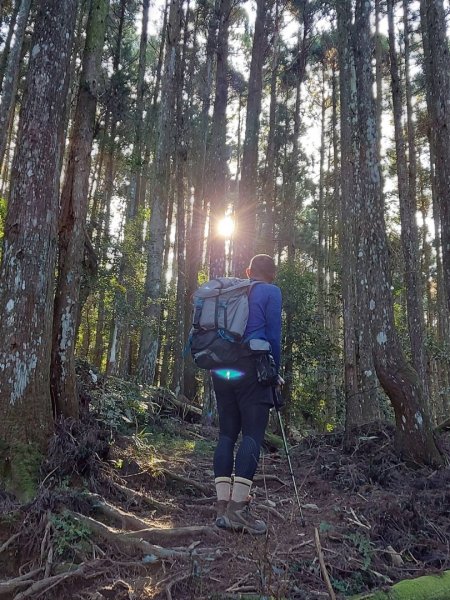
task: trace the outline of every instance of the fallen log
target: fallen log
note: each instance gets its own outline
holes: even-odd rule
[[[414,579],[404,580],[397,583],[392,586],[385,591],[377,591],[353,596],[350,600],[448,600],[450,597],[450,571],[446,571],[439,575],[432,575],[424,576]]]

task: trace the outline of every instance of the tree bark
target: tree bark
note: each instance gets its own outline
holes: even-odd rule
[[[9,24],[7,37],[6,38],[2,52],[0,64],[0,91],[2,91],[4,77],[7,63],[10,51],[12,38],[14,33],[14,30],[16,25],[17,17],[22,0],[15,0],[13,10]],[[0,11],[0,29],[2,24],[2,16]]]
[[[57,414],[66,417],[79,418],[79,407],[75,369],[75,348],[81,278],[83,273],[83,260],[86,236],[86,223],[90,169],[101,61],[109,6],[109,0],[92,0],[86,31],[86,41],[83,58],[83,63],[69,155],[61,197],[61,209],[59,243],[59,264],[54,311],[51,383]]]
[[[242,163],[242,173],[239,191],[239,199],[236,214],[235,250],[233,270],[236,276],[245,276],[245,270],[255,250],[256,214],[258,203],[258,150],[263,78],[263,68],[268,47],[266,20],[270,12],[270,0],[256,0],[257,8],[248,87],[246,126]]]
[[[427,359],[425,347],[425,328],[423,312],[422,291],[422,284],[420,271],[418,230],[416,220],[416,206],[414,190],[410,190],[405,140],[403,130],[403,107],[404,95],[401,85],[395,41],[394,20],[394,7],[393,0],[387,0],[389,31],[390,64],[396,152],[396,158],[401,227],[401,239],[404,262],[404,278],[406,290],[407,316],[412,359],[412,363],[420,378],[424,393],[424,399],[429,399],[429,389],[427,371]]]
[[[161,305],[160,295],[163,273],[162,268],[166,229],[167,192],[170,169],[170,159],[172,148],[172,133],[174,121],[175,63],[176,47],[179,42],[181,22],[181,0],[171,0],[167,32],[166,51],[159,120],[159,139],[156,158],[152,208],[149,226],[149,239],[147,253],[148,259],[144,298],[144,315],[146,321],[142,331],[138,362],[138,375],[140,380],[145,383],[151,383],[154,377],[159,340]]]
[[[377,137],[374,102],[372,93],[373,79],[370,54],[367,50],[370,46],[370,27],[371,3],[367,0],[357,0],[355,16],[355,60],[357,80],[358,126],[360,141],[360,155],[359,153],[361,194],[365,201],[362,219],[358,224],[362,231],[361,258],[366,268],[367,303],[365,309],[370,315],[373,354],[376,371],[380,382],[391,401],[395,414],[399,450],[404,457],[415,462],[442,465],[442,458],[434,441],[421,386],[417,374],[405,360],[395,327],[386,231],[380,181],[379,165],[376,159]]]
[[[428,90],[427,99],[428,109],[431,116],[435,148],[436,172],[436,180],[440,211],[442,246],[442,264],[447,310],[450,314],[450,59],[444,6],[442,0],[421,0],[421,20],[425,59],[424,66]]]
[[[337,4],[339,44],[341,126],[341,168],[340,172],[341,192],[340,215],[341,276],[344,330],[344,378],[346,405],[346,443],[350,445],[352,437],[352,428],[372,420],[376,417],[378,404],[376,390],[377,385],[370,345],[368,316],[365,311],[358,310],[358,301],[361,305],[361,294],[357,294],[357,283],[364,271],[364,267],[357,259],[358,237],[355,223],[360,209],[358,202],[359,197],[358,190],[359,173],[357,159],[358,155],[356,89],[356,83],[351,35],[351,4],[350,0]]]
[[[17,26],[15,32],[15,37],[14,44],[8,56],[2,89],[0,111],[0,170],[2,166],[6,148],[8,136],[8,126],[16,95],[19,75],[19,67],[24,37],[27,22],[31,5],[31,0],[22,0],[17,18]]]
[[[68,0],[62,12],[59,0],[41,0],[37,6],[38,10],[32,42],[26,89],[21,112],[17,140],[17,149],[13,163],[10,197],[6,222],[0,281],[0,307],[4,317],[0,322],[0,367],[2,374],[0,381],[0,403],[2,418],[0,425],[0,438],[7,442],[35,443],[43,449],[53,428],[50,389],[50,367],[55,263],[56,259],[59,196],[60,157],[62,152],[61,131],[64,124],[64,106],[68,84],[68,69],[76,17],[77,0]]]
[[[227,166],[226,145],[227,124],[226,111],[228,100],[228,48],[229,26],[232,7],[232,0],[221,0],[219,8],[220,21],[218,34],[217,49],[216,85],[211,135],[211,142],[209,156],[206,185],[207,189],[206,197],[210,205],[210,239],[209,274],[210,278],[225,276],[225,241],[218,231],[218,222],[224,217],[226,209],[226,194],[228,170]]]

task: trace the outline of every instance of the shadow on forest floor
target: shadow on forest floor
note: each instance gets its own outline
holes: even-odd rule
[[[307,526],[302,528],[284,452],[265,452],[253,490],[255,512],[268,523],[268,536],[256,537],[219,530],[213,526],[214,512],[212,457],[217,430],[167,415],[164,405],[141,390],[138,398],[132,385],[114,381],[102,393],[103,411],[110,411],[110,420],[119,419],[128,430],[127,436],[114,431],[112,423],[99,422],[92,414],[83,423],[61,422],[48,454],[43,481],[35,502],[25,506],[17,505],[12,497],[0,491],[0,598],[75,598],[85,600],[159,598],[186,600],[248,598],[301,599],[328,598],[328,592],[322,576],[315,539],[315,528],[320,536],[324,562],[337,598],[343,598],[404,579],[450,569],[450,470],[410,469],[394,453],[392,426],[380,424],[359,429],[352,453],[343,452],[341,433],[307,437],[292,449],[292,460]],[[440,439],[446,453],[450,456],[450,435],[445,432]],[[93,393],[94,405],[98,405],[100,395]]]

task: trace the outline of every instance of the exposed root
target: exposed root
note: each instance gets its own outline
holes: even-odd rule
[[[192,487],[202,492],[206,496],[210,496],[212,489],[210,485],[205,485],[187,477],[182,476],[176,473],[170,471],[166,469],[163,469],[163,473],[166,478],[179,482]]]
[[[8,549],[21,534],[18,532],[13,535],[0,546],[0,554]]]
[[[4,595],[11,594],[22,588],[26,588],[32,584],[35,577],[42,572],[42,568],[38,568],[23,575],[13,579],[6,581],[0,582],[0,597]]]
[[[148,528],[149,527],[148,523],[138,517],[119,508],[109,503],[100,496],[96,494],[89,494],[88,497],[93,500],[93,506],[95,511],[98,512],[115,523],[119,524],[120,528],[128,530],[137,531]]]
[[[164,529],[165,528],[148,528],[143,530],[132,532],[128,532],[123,534],[124,537],[137,537],[153,543],[157,538],[164,540],[170,540],[181,537],[204,535],[217,537],[217,534],[212,527],[206,526],[188,526],[184,527],[180,527]]]
[[[88,527],[94,534],[110,544],[117,546],[123,553],[134,555],[138,553],[145,555],[153,555],[160,559],[180,557],[189,557],[189,552],[180,550],[168,549],[162,547],[148,542],[143,539],[138,538],[131,535],[115,531],[109,527],[89,517],[76,513],[71,513],[73,517]]]
[[[153,509],[159,510],[163,511],[174,512],[180,511],[180,509],[170,504],[163,503],[158,501],[151,497],[136,490],[131,489],[118,483],[114,483],[114,486],[126,497],[128,501],[135,503],[140,503],[144,504]]]

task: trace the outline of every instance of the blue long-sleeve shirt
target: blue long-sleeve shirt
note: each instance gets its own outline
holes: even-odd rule
[[[249,317],[246,329],[244,335],[244,339],[263,339],[270,343],[273,356],[278,370],[280,366],[281,342],[281,321],[282,297],[280,288],[272,284],[261,282],[253,286],[250,292],[249,299]]]

